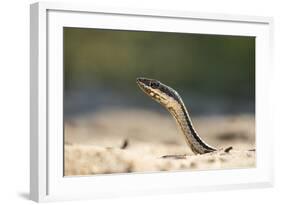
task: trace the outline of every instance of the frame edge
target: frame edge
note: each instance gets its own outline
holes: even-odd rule
[[[38,54],[39,34],[38,36],[39,22],[39,4],[35,3],[30,5],[30,195],[30,199],[34,201],[39,201],[39,176],[38,161],[39,157],[38,140],[38,60],[39,62]]]
[[[268,24],[272,21],[272,17],[264,16],[251,15],[239,14],[233,14],[214,12],[204,12],[184,10],[161,10],[145,8],[140,8],[136,9],[135,7],[117,7],[101,6],[100,4],[86,3],[64,2],[66,1],[56,2],[47,1],[43,1],[39,3],[39,4],[45,7],[49,10],[56,10],[78,12],[85,12],[102,13],[122,15],[132,15],[149,16],[153,16],[173,18],[186,18],[193,19],[210,20],[225,21],[244,22],[257,23]]]
[[[37,202],[44,201],[48,194],[48,184],[47,175],[48,171],[47,160],[47,149],[46,145],[47,139],[47,123],[46,119],[47,107],[47,81],[46,58],[46,46],[47,36],[46,32],[47,20],[46,22],[47,8],[42,2],[38,2],[30,5],[30,194],[29,199]]]

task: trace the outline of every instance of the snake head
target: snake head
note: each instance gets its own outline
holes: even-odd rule
[[[180,101],[179,96],[175,90],[157,80],[140,77],[136,81],[139,86],[143,92],[150,96],[153,99],[166,107],[169,103],[175,101]]]
[[[150,79],[141,77],[142,78],[137,78],[136,82],[143,92],[148,95],[157,102],[162,104],[166,102],[166,101],[163,95],[162,96],[160,92],[161,82],[159,81],[154,79]]]
[[[140,77],[142,78],[137,78],[136,82],[137,82],[138,85],[142,88],[149,88],[156,89],[160,86],[160,82],[158,80],[145,78]]]

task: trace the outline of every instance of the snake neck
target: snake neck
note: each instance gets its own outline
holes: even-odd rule
[[[175,106],[172,106],[168,108],[169,111],[176,120],[180,127],[185,137],[185,139],[187,143],[195,154],[202,154],[212,152],[217,150],[204,142],[195,130],[188,112],[182,100]]]

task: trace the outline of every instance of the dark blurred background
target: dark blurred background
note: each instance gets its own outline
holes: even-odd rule
[[[254,114],[255,108],[255,37],[213,35],[157,32],[129,31],[76,28],[64,28],[64,116],[72,116],[91,113],[103,108],[111,107],[122,108],[140,108],[151,109],[161,112],[165,112],[163,108],[144,94],[136,85],[136,77],[145,77],[157,79],[178,91],[192,115],[218,115],[242,113],[249,113]]]

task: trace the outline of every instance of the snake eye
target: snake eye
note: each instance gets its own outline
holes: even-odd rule
[[[159,84],[158,82],[151,82],[150,85],[152,88],[158,88]]]

